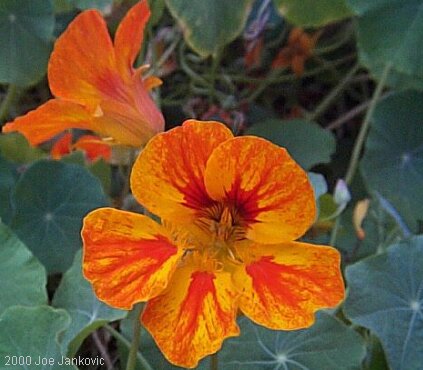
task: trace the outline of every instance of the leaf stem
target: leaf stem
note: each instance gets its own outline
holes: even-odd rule
[[[356,172],[357,167],[358,163],[367,134],[370,124],[373,113],[377,103],[382,93],[386,83],[387,78],[391,69],[392,65],[390,62],[385,67],[376,88],[371,100],[369,107],[367,111],[362,125],[359,132],[353,151],[352,155],[345,178],[345,182],[349,185],[352,181]]]
[[[357,169],[360,157],[365,141],[366,137],[370,124],[373,113],[377,103],[382,93],[384,88],[392,66],[392,63],[387,63],[383,71],[380,79],[378,83],[374,92],[364,119],[354,146],[352,155],[349,164],[345,178],[345,182],[350,185],[353,179]],[[336,242],[338,232],[340,225],[340,217],[338,216],[333,227],[330,240],[330,245],[334,245]]]
[[[333,103],[342,91],[345,89],[360,67],[360,66],[357,62],[343,79],[332,89],[328,95],[319,103],[314,111],[309,115],[308,119],[312,121],[317,120]]]
[[[133,330],[133,335],[127,362],[126,369],[127,370],[134,370],[136,365],[137,356],[139,344],[140,343],[141,325],[139,314],[141,309],[141,308],[140,304],[139,306],[135,308],[135,310],[137,314],[134,315]]]
[[[210,366],[210,370],[218,370],[218,352],[215,353],[211,355]]]
[[[103,327],[107,330],[112,334],[114,338],[129,349],[131,348],[131,342],[128,340],[119,332],[111,326],[107,324]],[[138,361],[140,362],[144,369],[149,370],[154,370],[153,368],[147,360],[142,356],[140,352],[137,351],[136,356]]]

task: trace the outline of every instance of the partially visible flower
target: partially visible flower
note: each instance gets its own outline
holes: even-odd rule
[[[144,144],[154,135],[164,130],[164,118],[149,94],[150,89],[161,83],[157,77],[143,78],[142,74],[147,69],[146,65],[134,70],[133,64],[140,50],[144,29],[150,15],[147,2],[143,0],[136,4],[125,16],[118,28],[113,43],[109,35],[106,23],[98,11],[94,10],[84,11],[71,22],[67,29],[57,40],[48,65],[48,76],[50,88],[55,98],[48,101],[37,109],[3,126],[3,132],[20,131],[32,145],[37,145],[70,128],[89,129],[104,137],[111,137],[115,143],[138,147]]]
[[[300,28],[294,28],[290,33],[287,45],[283,48],[280,51],[272,63],[272,69],[290,67],[297,76],[301,76],[304,72],[305,61],[312,55],[320,33],[315,33],[313,36],[306,33]]]
[[[285,150],[261,138],[252,136],[234,137],[228,128],[217,122],[202,122],[191,120],[167,132],[157,135],[149,142],[136,161],[131,176],[131,187],[136,200],[162,219],[162,225],[143,215],[107,208],[95,210],[85,218],[82,233],[84,245],[83,270],[85,276],[92,284],[99,299],[116,308],[131,309],[135,303],[148,301],[141,320],[169,361],[182,367],[195,367],[200,359],[219,350],[225,338],[240,335],[236,319],[238,309],[255,322],[268,328],[289,330],[309,327],[314,321],[314,312],[318,309],[335,306],[344,298],[344,287],[340,267],[340,256],[337,249],[295,241],[313,224],[316,212],[313,190],[306,174],[292,159]]]
[[[111,148],[109,144],[103,142],[99,137],[92,135],[84,135],[79,138],[73,145],[72,142],[72,134],[68,132],[60,137],[54,144],[50,152],[52,158],[57,160],[68,154],[72,153],[75,150],[80,150],[84,152],[88,161],[93,162],[101,158],[107,161],[110,161],[111,155]]]

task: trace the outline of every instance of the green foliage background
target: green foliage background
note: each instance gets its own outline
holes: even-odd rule
[[[227,340],[219,354],[219,369],[329,370],[422,370],[423,363],[423,238],[420,234],[423,217],[423,0],[384,0],[266,1],[273,11],[266,21],[269,28],[262,34],[265,47],[257,69],[249,69],[241,63],[246,30],[262,14],[257,9],[264,1],[150,0],[153,15],[141,60],[150,53],[153,72],[163,74],[163,54],[154,56],[155,34],[168,27],[166,47],[177,66],[161,90],[160,101],[170,126],[178,125],[186,115],[215,112],[218,120],[230,116],[228,123],[236,133],[262,136],[287,149],[303,168],[310,172],[320,216],[306,237],[310,242],[334,244],[342,254],[348,292],[345,302],[334,311],[317,313],[315,325],[308,329],[286,332],[266,330],[240,317],[241,337]],[[104,345],[122,358],[115,368],[124,368],[132,333],[132,314],[109,308],[98,300],[81,274],[80,231],[83,217],[91,210],[108,204],[123,191],[129,166],[101,162],[87,163],[82,153],[74,153],[59,161],[51,161],[46,147],[33,148],[18,134],[2,135],[0,141],[0,276],[2,283],[0,296],[0,369],[23,368],[19,366],[6,366],[7,356],[45,356],[57,359],[82,353],[94,355],[99,350],[86,339],[102,332]],[[55,39],[80,10],[94,7],[110,15],[108,19],[112,31],[118,23],[113,8],[127,10],[136,0],[1,0],[0,5],[0,81],[1,87],[0,124],[22,113],[48,97],[45,77],[48,59]],[[270,67],[272,56],[285,44],[289,30],[297,26],[307,27],[309,33],[322,32],[313,57],[307,62],[305,74],[298,78],[287,68],[275,70]],[[175,369],[163,357],[148,334],[144,332],[137,365],[141,369]],[[356,204],[365,197],[371,201],[362,225],[365,237],[359,238],[352,218]],[[288,110],[302,104],[300,117],[289,117]],[[211,109],[200,113],[192,107],[199,101]],[[128,210],[136,207],[128,195],[122,202]],[[211,368],[208,357],[199,364],[199,369]],[[334,187],[337,178],[345,179],[345,187]],[[240,126],[236,119],[238,112],[245,118]]]

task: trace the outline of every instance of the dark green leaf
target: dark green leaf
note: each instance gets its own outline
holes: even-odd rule
[[[423,312],[423,236],[419,236],[410,240],[391,246],[386,252],[369,258],[348,267],[346,271],[346,276],[349,287],[349,292],[345,305],[345,311],[348,318],[358,325],[364,326],[374,332],[379,338],[386,353],[391,370],[420,370],[423,362]]]
[[[28,370],[56,370],[61,369],[65,370],[76,369],[76,367],[68,365],[59,365],[62,360],[62,356],[58,340],[59,334],[68,327],[70,323],[70,319],[65,310],[56,310],[48,306],[28,307],[22,307],[16,306],[8,309],[0,316],[0,368],[3,369],[19,370],[23,369]],[[18,361],[23,361],[23,365],[11,366],[12,362],[11,357],[16,356]],[[41,359],[45,361],[50,361],[48,365],[36,365]],[[9,361],[10,366],[6,365],[7,356],[10,356]]]
[[[56,307],[65,309],[70,314],[71,320],[71,325],[63,334],[61,342],[62,350],[70,357],[75,355],[83,340],[92,332],[98,328],[109,322],[124,318],[127,314],[127,311],[117,310],[110,307],[99,301],[95,295],[91,286],[82,274],[82,264],[81,253],[77,252],[73,265],[64,275],[58,288],[54,296],[52,304]]]
[[[423,88],[423,67],[421,61],[423,57],[423,0],[380,0],[376,1],[358,0],[347,0],[350,6],[358,16],[358,43],[362,62],[369,67],[378,75],[383,67],[387,62],[392,63],[392,77],[389,82],[397,86],[414,87]]]
[[[245,134],[261,136],[281,146],[286,148],[291,155],[303,168],[308,169],[319,163],[327,163],[331,161],[331,156],[335,150],[336,142],[333,134],[314,123],[298,119],[286,121],[271,119],[255,125],[248,129]]]
[[[18,176],[16,169],[13,165],[4,159],[0,155],[0,220],[4,223],[8,224],[12,216],[12,210],[13,212],[11,201],[11,193],[17,180]]]
[[[16,305],[31,305],[47,304],[46,280],[46,272],[41,264],[12,232],[8,227],[0,223],[0,259],[1,263],[0,274],[0,280],[2,284],[0,296],[0,314],[9,307]]]
[[[423,132],[422,128],[423,106],[423,94],[415,92],[405,92],[392,95],[379,103],[374,113],[372,125],[366,143],[364,156],[361,162],[361,168],[364,180],[371,191],[377,191],[397,208],[400,213],[405,213],[409,210],[415,219],[423,219],[423,160]]]
[[[183,31],[186,42],[199,54],[204,57],[211,55],[215,55],[227,44],[235,39],[241,32],[247,20],[248,14],[252,4],[253,0],[240,0],[236,1],[218,0],[208,1],[210,0],[165,0],[170,11],[179,23]]]
[[[45,74],[48,59],[50,54],[51,46],[51,39],[53,34],[54,24],[54,19],[53,8],[51,0],[2,0],[0,3],[0,32],[2,41],[0,44],[0,82],[13,84],[23,86],[31,85],[38,81]]]
[[[347,17],[353,14],[347,5],[345,0],[321,0],[317,1],[313,0],[304,0],[300,1],[296,0],[274,0],[274,2],[281,14],[293,24],[306,27],[317,26],[321,26]]]
[[[356,332],[325,312],[318,312],[314,326],[307,329],[292,331],[272,331],[255,325],[245,318],[240,321],[241,331],[241,337],[227,340],[219,356],[222,369],[235,370],[265,370],[269,369],[300,370],[326,370],[330,369],[347,370],[359,366],[365,355],[365,349],[363,341]],[[242,347],[242,356],[238,349]]]
[[[33,165],[25,172],[17,183],[14,198],[16,212],[12,221],[12,227],[18,235],[46,267],[49,273],[58,272],[64,272],[72,263],[74,255],[81,245],[80,232],[83,218],[89,211],[108,204],[99,181],[85,169],[81,166],[53,161],[40,160]]]

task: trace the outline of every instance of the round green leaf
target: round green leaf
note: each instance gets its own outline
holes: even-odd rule
[[[10,195],[15,184],[18,176],[16,170],[13,165],[4,159],[0,155],[0,221],[1,221],[7,224],[12,216],[12,208],[11,199]]]
[[[359,366],[365,355],[365,348],[362,338],[354,331],[335,318],[320,311],[316,316],[316,321],[314,325],[307,329],[292,331],[272,331],[256,325],[245,319],[240,320],[241,336],[226,341],[219,357],[223,369],[232,370],[265,370],[270,369],[299,370],[324,370],[333,369],[335,364],[337,370],[349,370],[355,366]],[[242,348],[242,355],[241,355],[238,348]]]
[[[347,17],[353,14],[347,5],[345,0],[304,0],[300,1],[296,0],[274,0],[274,2],[281,14],[293,24],[306,27],[317,26],[321,26]]]
[[[80,166],[53,161],[42,160],[37,162],[28,169],[17,183],[14,196],[15,214],[12,220],[12,228],[23,241],[46,267],[49,273],[64,272],[72,263],[74,255],[81,245],[80,233],[83,218],[89,211],[107,204],[100,182],[84,168]]]
[[[28,307],[15,306],[10,308],[4,312],[0,318],[0,368],[3,369],[19,370],[23,369],[30,370],[36,369],[45,370],[49,369],[54,370],[61,369],[65,370],[76,369],[76,367],[64,364],[60,365],[63,360],[58,341],[58,335],[70,325],[70,319],[67,313],[63,310],[56,310],[48,306]],[[18,361],[22,361],[22,365],[12,366],[13,361],[12,355]],[[40,360],[44,361],[48,361],[45,365],[40,364]]]
[[[0,296],[0,314],[6,309],[11,306],[20,305],[32,305],[47,304],[46,282],[47,282],[45,269],[41,264],[12,232],[8,227],[0,223],[0,280],[2,284]]]
[[[70,314],[71,320],[71,325],[63,334],[61,344],[63,351],[70,357],[74,356],[85,338],[95,330],[109,322],[124,318],[128,312],[111,308],[98,300],[94,293],[90,284],[84,278],[82,274],[82,262],[81,253],[77,252],[73,265],[64,275],[58,288],[55,293],[52,304],[56,307],[65,309]]]
[[[263,137],[271,141],[276,144],[286,148],[292,157],[305,169],[309,169],[315,165],[322,163],[329,163],[331,159],[331,155],[335,152],[336,142],[332,133],[322,128],[315,123],[297,119],[286,121],[271,119],[258,124],[254,125],[246,131],[246,135],[254,135]]]
[[[210,0],[166,0],[166,3],[171,13],[178,21],[183,31],[186,42],[199,54],[204,57],[211,55],[215,55],[227,44],[234,40],[242,31],[247,19],[253,0],[240,0],[236,1],[218,0],[208,1]]]
[[[419,236],[407,241],[391,246],[386,252],[366,259],[348,267],[346,271],[346,277],[349,287],[349,293],[345,303],[345,312],[350,320],[373,331],[379,338],[386,353],[391,370],[420,370],[423,362],[423,311],[423,236]]]
[[[0,32],[2,39],[0,46],[0,82],[24,86],[30,85],[38,81],[45,73],[48,60],[51,48],[51,40],[53,33],[55,20],[54,18],[52,2],[49,0],[2,0],[0,3]]]
[[[93,8],[98,9],[103,11],[109,9],[110,11],[112,4],[113,6],[113,0],[67,0],[71,3],[77,8],[83,10]]]
[[[38,159],[45,157],[46,155],[42,150],[36,147],[30,145],[26,138],[22,135],[18,133],[12,133],[4,135],[0,135],[0,154],[5,158],[11,161],[22,164],[30,163]]]
[[[395,84],[416,85],[415,79],[419,80],[418,84],[423,88],[423,66],[421,62],[423,55],[423,0],[379,0],[375,1],[361,0],[348,0],[349,5],[358,16],[358,43],[362,61],[371,69],[377,71],[388,62],[392,64],[394,77],[390,82]]]
[[[392,95],[379,103],[374,113],[372,125],[366,143],[364,156],[361,162],[361,169],[364,180],[371,191],[377,191],[394,205],[399,211],[410,210],[416,219],[423,219],[423,158],[423,132],[422,128],[423,106],[423,94],[415,92],[405,92]]]

